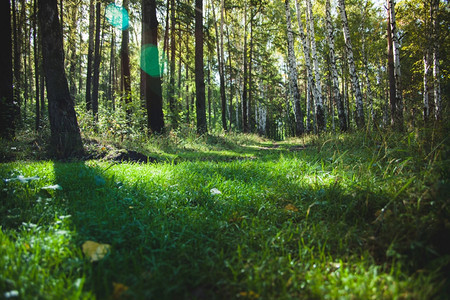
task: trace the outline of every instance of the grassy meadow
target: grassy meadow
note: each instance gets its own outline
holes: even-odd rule
[[[449,180],[450,162],[448,137],[423,131],[399,135],[391,133],[328,134],[276,142],[249,135],[227,133],[200,137],[190,132],[172,132],[159,137],[122,140],[121,147],[138,151],[155,158],[153,163],[114,162],[106,159],[60,162],[45,158],[45,147],[39,137],[26,135],[11,143],[2,142],[1,157],[11,160],[0,164],[0,298],[13,299],[446,299],[450,294],[450,184]],[[88,151],[99,153],[111,151],[119,142],[89,136],[86,140]]]

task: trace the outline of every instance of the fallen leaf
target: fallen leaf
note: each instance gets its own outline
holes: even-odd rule
[[[98,261],[104,258],[111,248],[112,247],[108,244],[103,244],[92,241],[85,241],[82,246],[82,250],[86,257],[88,257],[92,263],[93,262]]]
[[[239,296],[248,298],[249,299],[256,299],[260,297],[260,295],[251,290],[249,292],[243,291],[245,292],[241,292],[240,291]]]
[[[121,283],[119,283],[113,282],[113,293],[112,295],[113,299],[121,299],[122,294],[128,290],[129,288],[129,287]]]
[[[297,212],[299,211],[297,207],[296,207],[292,204],[288,204],[283,208],[288,211]]]

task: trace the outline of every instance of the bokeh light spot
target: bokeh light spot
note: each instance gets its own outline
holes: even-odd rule
[[[160,68],[159,57],[159,53],[158,49],[155,45],[149,44],[142,46],[141,50],[140,63],[141,69],[149,75],[153,77],[159,77],[161,72]]]
[[[129,26],[129,15],[127,10],[121,6],[119,6],[113,3],[111,3],[106,7],[105,16],[106,18],[111,25],[122,30],[126,30]]]

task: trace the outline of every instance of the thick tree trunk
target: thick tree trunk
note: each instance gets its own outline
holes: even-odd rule
[[[141,67],[144,71],[145,91],[144,97],[146,102],[148,121],[148,129],[150,133],[162,133],[164,128],[164,119],[162,107],[162,96],[161,81],[159,61],[159,55],[157,45],[158,23],[156,15],[156,0],[142,0],[142,19],[144,24],[143,27],[143,37],[141,51],[146,54],[141,57]],[[149,71],[150,69],[155,71],[154,73]]]
[[[13,94],[13,80],[12,57],[12,42],[11,13],[11,5],[9,0],[7,1],[3,0],[0,4],[0,25],[0,38],[3,42],[4,49],[2,54],[0,57],[0,70],[2,70],[0,77],[0,137],[7,139],[11,139],[14,137],[15,125],[14,118],[15,112]]]
[[[306,4],[308,13],[308,20],[310,37],[311,47],[311,51],[313,62],[315,77],[315,92],[316,96],[315,107],[315,112],[317,123],[317,132],[325,131],[326,129],[325,111],[323,105],[322,94],[320,73],[319,70],[318,57],[316,48],[315,35],[314,23],[314,19],[311,2],[310,0],[306,0]]]
[[[359,129],[363,129],[365,125],[365,120],[364,116],[363,103],[362,93],[361,92],[359,79],[357,74],[354,59],[352,45],[350,37],[350,33],[349,28],[345,6],[345,0],[338,0],[338,5],[342,22],[345,43],[349,70],[352,83],[352,87],[355,98],[356,106],[355,104],[356,113],[355,117],[357,126]]]
[[[195,0],[195,72],[196,94],[196,104],[197,126],[197,131],[199,134],[203,134],[207,133],[207,127],[205,97],[204,67],[203,58],[203,0]]]
[[[69,91],[68,84],[64,69],[63,46],[62,42],[63,40],[62,32],[58,17],[57,8],[57,0],[39,0],[39,23],[42,35],[42,49],[44,70],[46,79],[49,114],[51,133],[51,145],[57,158],[66,158],[83,153],[83,147],[72,98]]]
[[[296,137],[302,135],[304,132],[303,114],[302,113],[300,103],[300,97],[297,80],[298,80],[298,75],[297,71],[296,60],[294,50],[294,44],[293,35],[291,27],[291,22],[290,7],[289,0],[285,0],[285,8],[287,28],[288,55],[289,71],[289,79],[292,92],[294,99],[296,132],[295,130]]]
[[[335,51],[334,36],[334,29],[332,23],[330,10],[331,10],[330,0],[326,0],[326,17],[327,35],[327,39],[329,48],[330,66],[331,71],[332,91],[333,97],[337,107],[338,113],[339,123],[340,129],[343,133],[348,130],[345,115],[345,111],[344,106],[339,88],[339,84],[338,73],[336,63]]]

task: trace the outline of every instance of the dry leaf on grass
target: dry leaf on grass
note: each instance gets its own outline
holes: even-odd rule
[[[82,250],[85,256],[89,258],[91,262],[99,261],[99,260],[103,259],[106,254],[108,253],[111,248],[112,247],[108,244],[103,244],[92,241],[85,241],[82,246]]]

